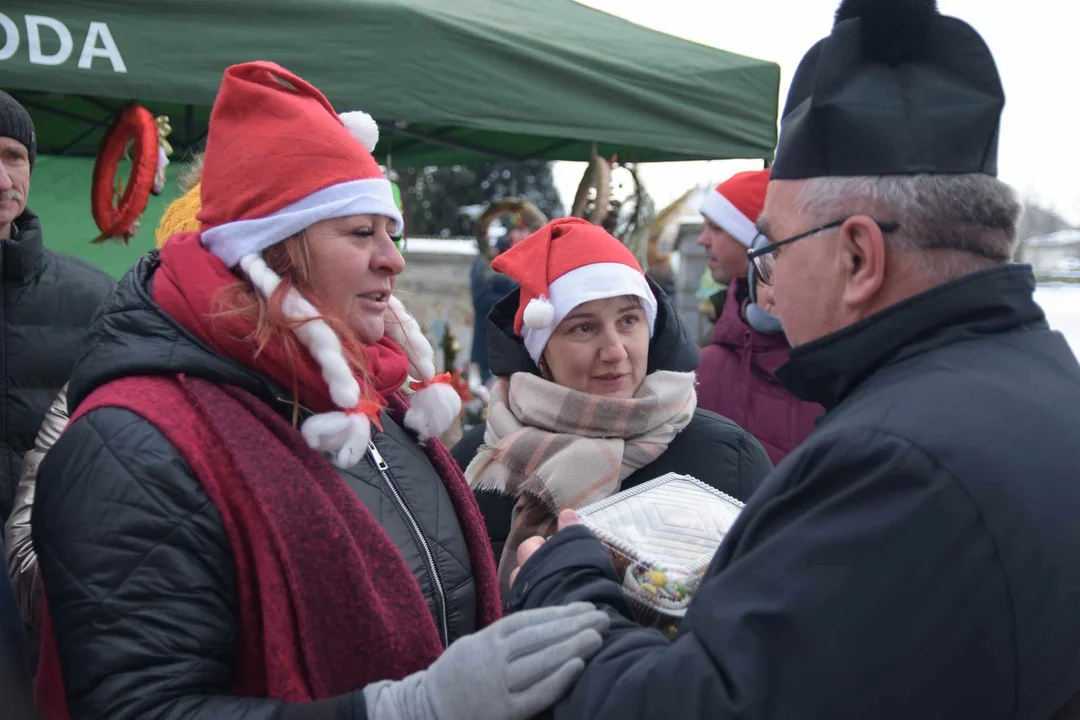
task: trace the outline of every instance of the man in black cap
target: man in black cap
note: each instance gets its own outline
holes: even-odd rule
[[[79,341],[93,313],[115,284],[108,275],[77,259],[45,249],[39,219],[27,206],[36,152],[34,125],[28,113],[14,98],[0,90],[0,521],[6,520],[12,507],[22,456],[31,448],[47,408],[65,383],[76,358]]]
[[[619,581],[602,545],[580,526],[569,527],[546,542],[529,540],[511,598],[515,609],[586,599],[612,609],[613,627],[570,696],[555,708],[558,720],[620,718],[808,718],[1036,720],[1080,717],[1080,367],[1060,333],[1052,332],[1033,298],[1035,280],[1029,267],[1011,264],[1019,209],[1013,193],[995,178],[999,118],[1005,100],[993,59],[979,35],[962,21],[939,15],[932,0],[846,0],[830,35],[809,50],[793,78],[760,229],[769,243],[750,252],[759,274],[774,286],[777,313],[794,348],[778,375],[798,397],[823,404],[828,411],[809,438],[783,461],[750,500],[712,561],[674,641],[631,624]]]

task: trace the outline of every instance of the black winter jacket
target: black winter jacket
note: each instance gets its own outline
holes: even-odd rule
[[[33,715],[32,711],[33,707],[28,648],[21,615],[11,584],[6,575],[0,575],[0,706],[4,711],[4,717],[13,720],[30,720]],[[3,540],[0,536],[0,552],[4,547]]]
[[[180,454],[153,425],[126,410],[101,407],[71,424],[43,461],[31,523],[73,718],[120,720],[139,718],[279,718],[364,717],[361,692],[307,705],[283,706],[276,700],[230,697],[237,637],[236,568],[221,516]],[[370,457],[341,475],[389,535],[417,577],[443,638],[450,641],[475,630],[476,596],[469,555],[449,494],[413,436],[384,414],[384,429],[372,438],[401,497],[400,502]],[[73,411],[94,388],[119,377],[157,373],[183,373],[243,388],[289,417],[293,406],[286,393],[268,379],[211,352],[154,304],[149,293],[158,258],[151,252],[129,272],[93,322],[69,385],[69,406]]]
[[[15,222],[14,238],[0,240],[0,275],[2,279],[0,306],[0,485],[0,524],[8,518],[12,508],[23,456],[32,447],[46,411],[69,376],[77,355],[80,340],[95,311],[116,284],[111,277],[83,261],[45,248],[38,217],[28,209]]]
[[[628,489],[671,472],[690,475],[738,499],[746,501],[772,469],[771,461],[758,441],[732,421],[709,411],[698,409],[689,425],[671,441],[666,451],[650,464],[634,472],[623,481],[621,488]],[[657,371],[692,372],[697,368],[700,356],[696,343],[690,337],[669,299],[650,278],[649,282],[658,300],[658,312],[653,336],[650,342],[647,375]],[[522,342],[513,332],[514,317],[519,301],[519,292],[514,292],[495,305],[489,316],[487,333],[492,373],[503,378],[517,372],[540,373]],[[500,558],[509,533],[515,498],[492,491],[478,491],[476,496],[482,511],[496,558]],[[483,442],[485,426],[481,425],[470,430],[452,449],[452,454],[464,472]]]
[[[781,378],[797,396],[823,404],[828,412],[808,439],[781,463],[749,502],[714,559],[674,642],[619,618],[571,694],[555,708],[556,719],[627,720],[668,716],[684,719],[869,718],[876,720],[1048,720],[1080,689],[1080,521],[1080,366],[1061,335],[1048,329],[1042,310],[1033,302],[1034,278],[1027,266],[1007,266],[971,275],[909,299],[829,336],[795,349]],[[627,615],[610,562],[599,542],[581,527],[555,535],[522,569],[511,598],[519,608],[589,599]]]

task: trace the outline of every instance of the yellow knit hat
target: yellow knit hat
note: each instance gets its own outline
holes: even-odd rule
[[[200,231],[200,224],[196,217],[201,208],[200,193],[201,184],[197,183],[182,196],[169,205],[162,217],[155,231],[156,245],[158,249],[162,248],[170,236],[177,233],[189,231]]]

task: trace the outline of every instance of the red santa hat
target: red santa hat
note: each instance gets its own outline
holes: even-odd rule
[[[198,216],[202,244],[230,268],[239,266],[259,292],[269,298],[282,279],[263,261],[262,251],[323,220],[362,214],[387,216],[398,230],[404,225],[389,183],[371,154],[378,139],[378,127],[368,114],[356,112],[338,115],[322,93],[299,77],[272,62],[252,62],[228,67],[212,111],[201,179],[202,206]],[[300,430],[311,447],[327,453],[339,467],[350,467],[364,457],[371,432],[371,421],[377,417],[377,404],[370,401],[345,358],[340,340],[307,299],[293,288],[282,304],[287,318],[304,322],[294,332],[321,368],[331,399],[340,411],[317,414],[306,420]],[[409,356],[411,376],[420,384],[404,422],[424,441],[446,431],[460,410],[460,398],[450,385],[435,381],[434,352],[415,321],[393,297],[387,312],[387,333]]]
[[[741,243],[749,248],[758,234],[755,225],[762,211],[770,176],[770,170],[740,172],[719,185],[705,197],[700,212],[707,218]]]
[[[580,218],[562,218],[550,222],[538,231],[495,259],[491,268],[510,277],[520,284],[520,302],[515,318],[515,332],[521,337],[534,362],[538,362],[549,339],[559,324],[574,308],[591,301],[624,296],[635,296],[641,299],[652,337],[657,311],[657,301],[636,258],[624,245],[602,228]]]

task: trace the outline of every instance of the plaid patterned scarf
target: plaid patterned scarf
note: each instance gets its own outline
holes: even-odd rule
[[[659,371],[647,376],[633,399],[613,399],[579,392],[525,372],[498,381],[493,391],[483,444],[465,472],[472,489],[494,491],[517,497],[511,529],[499,566],[500,585],[505,599],[509,575],[516,565],[516,551],[521,542],[533,535],[548,536],[554,532],[559,509],[579,508],[616,493],[624,479],[663,454],[671,440],[690,423],[696,408],[695,374]]]

